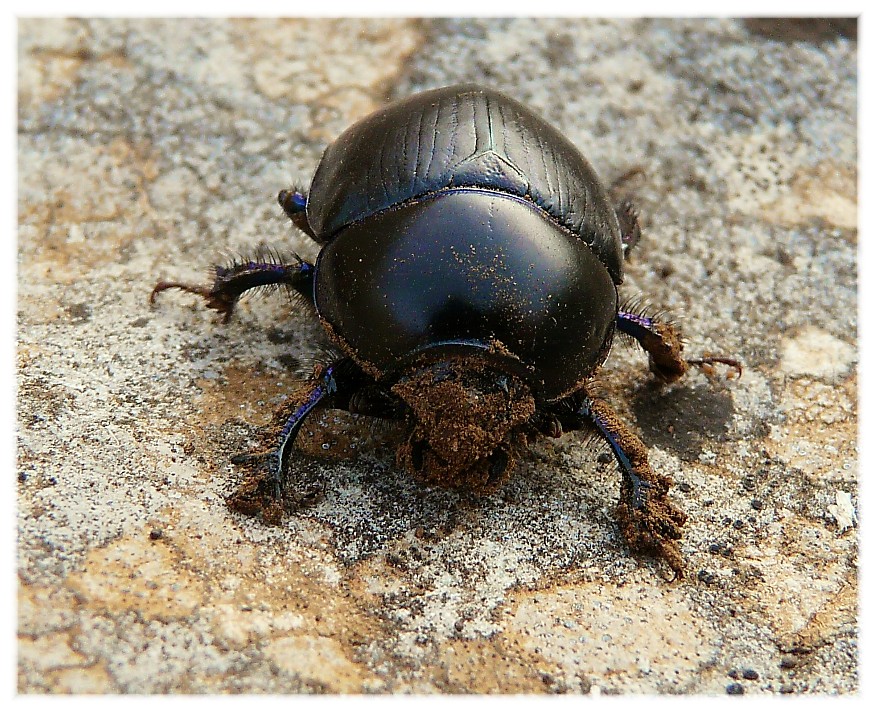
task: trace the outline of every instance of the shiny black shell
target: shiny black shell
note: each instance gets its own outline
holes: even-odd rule
[[[324,242],[344,227],[405,201],[446,188],[471,187],[489,188],[531,200],[595,251],[617,285],[622,282],[623,258],[618,220],[598,176],[579,150],[561,133],[521,103],[494,90],[473,85],[457,85],[424,92],[389,105],[351,126],[326,149],[310,187],[307,219],[318,240]]]
[[[327,148],[312,182],[306,210],[307,222],[323,247],[316,265],[315,302],[319,315],[341,347],[375,377],[390,375],[421,354],[440,354],[453,348],[487,354],[508,370],[520,372],[540,400],[553,400],[575,391],[605,358],[612,342],[618,305],[615,285],[622,281],[621,239],[617,217],[596,174],[576,148],[556,130],[519,103],[493,90],[467,85],[428,91],[390,105],[353,125]]]

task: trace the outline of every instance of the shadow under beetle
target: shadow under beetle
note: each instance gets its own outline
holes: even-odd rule
[[[405,437],[397,452],[397,462],[425,483],[486,492],[503,485],[531,436],[558,437],[568,430],[593,429],[608,443],[623,475],[617,519],[631,549],[661,556],[679,577],[683,568],[678,542],[686,516],[667,497],[671,479],[650,469],[646,448],[603,401],[587,392],[587,382],[606,358],[617,330],[634,337],[649,355],[650,370],[664,383],[678,380],[691,364],[723,363],[740,370],[740,363],[730,358],[683,359],[681,335],[673,324],[620,308],[616,286],[623,281],[623,259],[640,237],[637,215],[627,202],[615,209],[591,165],[563,135],[523,105],[491,89],[466,84],[424,92],[392,104],[354,124],[326,149],[307,193],[293,189],[280,192],[279,203],[295,225],[322,246],[315,264],[266,259],[216,267],[214,282],[207,287],[161,280],[150,296],[173,287],[200,295],[228,321],[240,295],[251,288],[282,285],[298,293],[314,306],[320,322],[344,356],[316,370],[303,393],[283,415],[275,445],[265,453],[235,458],[236,463],[257,463],[266,473],[258,485],[237,493],[235,508],[276,520],[281,514],[292,446],[308,414],[322,405],[406,423]]]

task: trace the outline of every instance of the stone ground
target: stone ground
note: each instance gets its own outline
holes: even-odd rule
[[[50,19],[19,22],[18,445],[18,690],[23,693],[213,692],[848,693],[858,690],[857,618],[856,43],[854,22],[783,23],[691,20],[72,21]],[[223,499],[240,479],[229,458],[246,447],[323,351],[320,327],[280,297],[249,299],[225,326],[194,297],[170,291],[151,309],[146,297],[157,278],[201,280],[214,260],[269,244],[313,258],[317,249],[283,217],[274,199],[279,188],[308,181],[326,144],[354,120],[388,101],[426,88],[472,80],[499,88],[537,109],[576,142],[607,182],[638,166],[646,173],[627,184],[642,213],[645,237],[628,267],[624,292],[681,316],[691,353],[720,352],[742,358],[746,369],[739,380],[697,372],[668,389],[650,383],[641,351],[617,346],[601,374],[599,390],[651,446],[653,465],[676,478],[675,499],[690,516],[682,546],[687,579],[671,583],[663,563],[629,553],[614,522],[619,476],[600,448],[573,434],[536,444],[502,492],[480,499],[420,487],[394,467],[387,428],[329,411],[306,432],[300,476],[325,481],[323,495],[273,527],[228,511]]]

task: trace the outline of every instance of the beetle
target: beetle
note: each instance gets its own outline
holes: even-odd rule
[[[684,569],[677,541],[687,517],[668,497],[671,479],[652,470],[645,445],[588,386],[619,331],[635,339],[649,355],[650,370],[661,382],[674,382],[692,365],[723,363],[740,371],[740,362],[723,356],[685,360],[680,332],[673,323],[620,307],[617,288],[623,281],[623,259],[641,237],[637,212],[627,202],[614,207],[593,168],[569,140],[526,106],[495,90],[470,84],[428,90],[387,106],[352,125],[326,148],[308,190],[281,190],[278,203],[294,224],[321,246],[317,260],[262,258],[215,268],[213,283],[205,286],[173,281],[158,281],[149,299],[172,287],[199,295],[228,321],[241,294],[256,287],[284,286],[311,303],[326,333],[342,355],[317,368],[304,389],[278,420],[276,438],[266,452],[234,458],[237,463],[259,462],[265,471],[257,490],[244,492],[236,499],[238,509],[267,514],[257,497],[283,507],[294,440],[313,409],[327,406],[405,423],[404,438],[397,451],[397,462],[423,483],[483,492],[494,491],[505,482],[531,437],[589,428],[606,440],[623,476],[616,519],[631,549],[662,557],[679,577]]]

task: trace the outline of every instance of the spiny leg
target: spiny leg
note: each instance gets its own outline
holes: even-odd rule
[[[660,322],[655,318],[625,310],[620,310],[617,315],[617,329],[633,337],[649,355],[650,369],[659,380],[668,383],[674,382],[684,375],[690,365],[705,367],[720,363],[735,369],[739,376],[742,372],[742,365],[738,360],[726,357],[714,356],[695,359],[684,359],[682,355],[684,345],[678,328],[670,322]]]
[[[286,487],[290,458],[294,443],[306,419],[317,407],[348,403],[352,395],[362,387],[372,383],[372,378],[365,374],[350,358],[342,358],[326,367],[318,367],[304,391],[291,407],[284,409],[284,423],[276,438],[274,446],[266,452],[238,455],[231,460],[236,464],[266,465],[267,471],[266,479],[262,482],[266,490],[267,506],[254,500],[258,493],[244,486],[233,498],[232,507],[246,513],[251,513],[268,508],[272,505],[280,507],[279,512],[271,514],[272,519],[281,514],[281,503]]]
[[[654,472],[649,463],[646,446],[617,416],[605,401],[583,394],[581,398],[577,395],[575,410],[577,416],[590,423],[609,445],[622,473],[622,487],[617,517],[626,541],[633,550],[656,555],[664,559],[678,577],[683,577],[683,560],[676,542],[681,536],[681,530],[687,516],[669,500],[668,491],[673,482],[670,477]]]
[[[313,288],[315,268],[312,264],[299,259],[292,263],[282,263],[278,261],[251,261],[235,263],[228,267],[218,266],[214,267],[215,277],[212,285],[199,285],[170,281],[158,281],[150,295],[150,303],[154,303],[158,293],[173,288],[205,297],[207,306],[216,310],[224,315],[224,322],[228,322],[239,298],[247,290],[260,287],[283,286],[294,290],[306,298],[309,303],[313,303]]]

